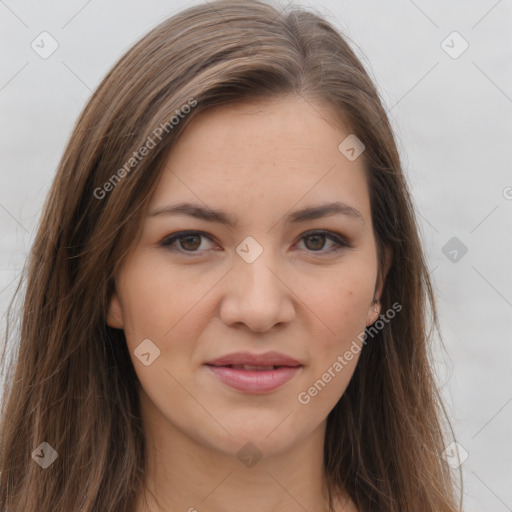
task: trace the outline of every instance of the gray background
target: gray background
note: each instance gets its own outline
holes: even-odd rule
[[[511,264],[512,184],[511,160],[512,110],[512,0],[455,2],[416,0],[370,1],[320,0],[314,6],[356,43],[351,43],[378,86],[393,125],[422,226],[422,233],[437,294],[445,352],[438,347],[435,354],[440,382],[460,445],[470,454],[463,464],[466,512],[512,511],[512,381],[509,367],[512,360],[512,279]],[[0,36],[1,40],[0,99],[1,116],[0,137],[1,170],[0,203],[0,314],[4,314],[35,232],[42,204],[77,116],[88,98],[115,61],[140,37],[165,18],[191,4],[184,1],[147,0],[143,5],[131,0],[101,2],[97,0],[39,1],[0,0]],[[48,31],[60,46],[48,59],[42,59],[30,46],[42,31]],[[449,56],[440,44],[455,30],[470,44],[467,50],[455,59]],[[451,36],[447,41],[456,52],[462,44]],[[445,244],[454,236],[459,247]],[[461,258],[462,243],[468,250]]]

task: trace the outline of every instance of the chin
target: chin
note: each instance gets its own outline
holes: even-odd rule
[[[256,425],[247,421],[247,418],[243,418],[240,423],[226,422],[221,423],[225,429],[219,427],[215,432],[208,433],[202,432],[200,436],[205,444],[206,443],[217,450],[232,456],[237,454],[243,447],[249,443],[253,445],[261,452],[266,455],[277,454],[284,451],[292,444],[297,433],[291,433],[285,428],[279,428],[279,423],[284,419],[281,417],[273,421],[261,422]]]

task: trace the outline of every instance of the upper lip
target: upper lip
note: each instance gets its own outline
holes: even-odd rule
[[[217,366],[238,365],[265,366],[301,366],[300,362],[293,358],[284,354],[272,351],[258,354],[247,352],[239,352],[228,354],[216,359],[206,362],[205,364]]]

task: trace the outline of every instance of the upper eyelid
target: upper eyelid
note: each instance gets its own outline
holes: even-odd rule
[[[187,236],[197,235],[200,236],[207,238],[213,241],[216,239],[212,236],[202,231],[194,230],[182,230],[184,231],[179,231],[166,236],[162,239],[162,242],[166,242],[166,241],[174,238],[174,240],[172,241],[178,240]]]
[[[306,237],[317,234],[324,235],[336,244],[338,245],[338,248],[346,247],[350,247],[350,243],[345,236],[327,229],[313,229],[304,232],[300,235],[299,240],[300,241]],[[171,234],[167,236],[162,240],[161,244],[169,246],[181,238],[188,236],[195,235],[201,236],[206,238],[215,243],[215,238],[207,233],[199,230],[183,230]],[[181,252],[192,254],[202,252],[200,251],[183,251]],[[316,252],[320,253],[329,251],[309,251],[312,253]],[[171,239],[175,239],[167,244],[165,242]]]

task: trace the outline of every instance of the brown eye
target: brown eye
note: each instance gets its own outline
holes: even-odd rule
[[[315,234],[305,237],[305,240],[309,241],[310,243],[306,243],[307,248],[314,251],[320,250],[322,249],[324,245],[326,240],[326,236],[322,234]]]
[[[179,232],[165,238],[161,243],[162,246],[175,252],[201,255],[204,251],[213,248],[208,245],[208,241],[211,245],[212,241],[211,238],[207,235],[201,232],[194,231],[192,232]],[[199,249],[203,245],[202,250]],[[203,246],[206,242],[206,247]]]
[[[301,239],[306,247],[307,251],[320,253],[321,255],[336,252],[352,246],[337,234],[327,231],[316,231],[305,235]],[[327,241],[331,241],[331,246],[326,248],[325,245]]]
[[[201,243],[201,237],[197,235],[188,235],[180,238],[180,247],[188,251],[194,251],[198,249]]]

